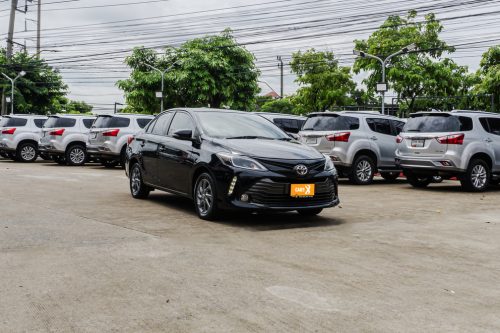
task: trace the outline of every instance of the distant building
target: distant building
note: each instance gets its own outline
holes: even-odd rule
[[[276,99],[280,98],[279,94],[274,91],[270,91],[270,92],[264,95],[264,97],[271,97],[272,99]]]

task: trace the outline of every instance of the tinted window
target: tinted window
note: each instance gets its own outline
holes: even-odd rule
[[[397,135],[402,132],[403,129],[405,125],[405,122],[395,120],[391,120],[391,121],[396,132],[395,134]]]
[[[354,117],[333,115],[313,115],[308,118],[305,122],[302,129],[304,130],[323,131],[350,130],[359,129],[359,119]]]
[[[391,125],[389,120],[387,119],[371,118],[367,118],[366,121],[371,130],[375,132],[387,135],[392,135]]]
[[[46,119],[34,119],[34,123],[36,127],[41,128],[42,128],[44,124],[46,121]]]
[[[300,129],[302,123],[299,123],[299,121],[295,119],[277,118],[273,120],[275,124],[282,129],[287,132],[294,133],[298,133]]]
[[[181,130],[191,130],[194,132],[195,128],[193,122],[193,121],[189,115],[185,113],[181,113],[177,112],[170,126],[168,133],[168,135],[173,135],[176,131]]]
[[[153,128],[152,129],[152,134],[159,135],[166,135],[168,128],[168,126],[173,115],[173,112],[168,112],[168,113],[161,115],[156,121]]]
[[[21,127],[26,126],[27,122],[27,119],[23,118],[10,117],[12,118],[7,118],[7,120],[3,126],[6,127]]]
[[[158,118],[154,118],[156,119],[151,120],[149,124],[148,124],[146,129],[145,132],[148,133],[152,133],[152,131],[156,123]]]
[[[149,118],[138,118],[137,120],[136,118],[138,126],[142,129],[147,126],[147,124],[152,120]]]
[[[130,120],[129,118],[114,116],[98,116],[93,125],[94,128],[124,128],[129,126],[130,124]]]
[[[83,119],[83,123],[86,128],[90,128],[92,125],[94,121],[94,119]]]
[[[420,114],[411,116],[404,128],[404,132],[446,132],[469,131],[473,128],[472,120],[470,117],[454,116],[446,114],[441,114]]]
[[[481,118],[480,121],[484,129],[488,132],[496,135],[500,135],[500,118]]]
[[[45,122],[44,127],[47,128],[54,128],[59,127],[63,128],[74,127],[76,123],[76,119],[72,118],[54,117],[49,117],[47,121]]]

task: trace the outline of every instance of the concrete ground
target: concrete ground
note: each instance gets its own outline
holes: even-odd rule
[[[208,222],[197,219],[189,201],[156,191],[146,201],[132,200],[128,188],[128,181],[121,169],[109,170],[96,166],[68,167],[42,162],[28,165],[2,160],[0,164],[0,332],[459,332],[500,332],[500,186],[484,194],[462,193],[456,182],[447,181],[424,190],[413,189],[403,182],[388,184],[378,179],[375,185],[362,187],[341,183],[341,208],[327,209],[318,218],[305,219],[293,213],[277,215],[237,216],[218,222]]]

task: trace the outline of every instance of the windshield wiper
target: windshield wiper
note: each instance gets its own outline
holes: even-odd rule
[[[237,136],[233,137],[228,137],[225,139],[262,139],[273,140],[273,138],[266,137],[260,136]]]

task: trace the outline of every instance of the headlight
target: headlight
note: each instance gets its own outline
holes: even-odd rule
[[[220,152],[216,154],[222,162],[226,165],[239,168],[252,170],[259,171],[266,171],[267,169],[261,164],[255,160],[251,158],[244,156],[235,154],[225,153]]]
[[[331,156],[325,155],[324,155],[326,160],[325,163],[325,171],[331,171],[333,170],[335,174],[336,172],[336,170],[333,162],[330,157]]]

